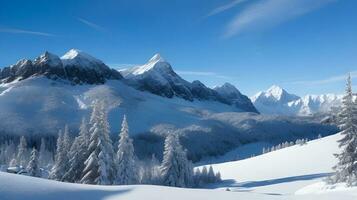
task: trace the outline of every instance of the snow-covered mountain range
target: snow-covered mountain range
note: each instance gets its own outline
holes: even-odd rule
[[[23,60],[1,70],[0,99],[0,131],[3,135],[10,134],[25,135],[23,134],[54,135],[67,124],[73,134],[76,134],[82,117],[88,117],[94,100],[104,100],[110,109],[109,120],[111,131],[114,136],[119,131],[121,118],[126,114],[129,122],[130,132],[134,138],[135,149],[139,156],[148,155],[161,151],[164,136],[170,131],[182,135],[183,144],[188,151],[191,160],[197,161],[204,156],[220,155],[240,145],[264,140],[272,143],[308,137],[314,138],[319,133],[326,135],[334,133],[336,129],[335,125],[321,124],[318,119],[259,115],[248,97],[242,94],[231,83],[211,89],[198,81],[188,82],[176,74],[169,63],[157,54],[146,64],[119,72],[108,67],[101,61],[79,50],[71,50],[61,58],[57,56],[47,52],[33,60]]]
[[[234,106],[248,112],[258,112],[255,108],[248,97],[242,94],[232,85],[227,83],[220,88],[220,87],[213,89],[206,87],[204,84],[197,80],[189,82],[180,77],[172,68],[170,64],[158,54],[155,54],[146,64],[122,70],[120,72],[129,84],[140,90],[147,91],[162,96],[171,98],[175,96],[191,101],[195,99],[202,100],[211,100]],[[229,93],[223,91],[225,90]]]
[[[73,49],[60,58],[52,53],[46,52],[32,61],[27,59],[22,59],[15,64],[8,67],[5,67],[1,70],[0,75],[1,82],[5,83],[9,83],[15,80],[23,80],[31,77],[40,76],[44,76],[50,79],[56,80],[57,79],[64,79],[76,84],[95,84],[104,83],[108,79],[122,79],[120,73],[115,70],[111,69],[101,61],[79,50]]]
[[[288,93],[289,92],[278,86],[274,85],[266,91],[259,92],[251,98],[254,105],[258,110],[260,112],[264,114],[289,115],[308,116],[319,113],[326,113],[330,112],[333,108],[341,105],[342,95],[331,94],[315,95],[307,95],[303,97]]]

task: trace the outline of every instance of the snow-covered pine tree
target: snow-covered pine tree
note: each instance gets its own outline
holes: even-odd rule
[[[26,140],[24,136],[21,136],[19,146],[18,144],[18,149],[16,159],[17,165],[24,167],[26,167],[28,159],[28,153],[27,144]]]
[[[52,163],[53,161],[51,156],[51,152],[49,152],[46,148],[46,142],[44,138],[41,138],[41,141],[39,153],[39,165],[44,168],[48,168]]]
[[[9,164],[9,166],[16,166],[16,147],[15,143],[11,140],[7,142],[5,149],[5,163]]]
[[[46,146],[44,138],[41,138],[41,141],[39,155],[39,164],[40,166],[44,166],[46,164],[47,160],[47,159],[46,156],[47,158],[46,152],[47,154],[46,150]]]
[[[203,166],[201,173],[201,180],[203,183],[207,183],[208,181],[208,171],[206,166]]]
[[[68,153],[71,147],[71,140],[69,130],[68,125],[65,125],[63,139],[63,144],[64,148]]]
[[[337,142],[339,142],[339,147],[343,149],[340,154],[336,154],[338,162],[334,169],[336,173],[330,178],[330,182],[335,183],[342,182],[346,182],[348,186],[357,186],[357,103],[353,100],[353,96],[351,83],[351,79],[350,74],[347,79],[346,93],[342,101],[342,107],[340,113],[338,114],[339,122],[339,127],[343,136],[343,138]]]
[[[107,111],[104,107],[104,102],[95,102],[94,104],[90,122],[91,126],[89,131],[91,135],[90,136],[88,151],[89,151],[89,156],[84,163],[85,167],[83,171],[83,176],[81,180],[82,183],[89,184],[108,185],[113,183],[115,175],[113,158],[114,154],[111,140],[109,136],[109,125],[107,119]]]
[[[191,163],[187,159],[186,153],[180,143],[177,135],[173,134],[168,134],[165,140],[164,152],[162,164],[161,164],[160,168],[162,184],[167,186],[182,187],[192,187],[193,178],[192,173],[193,175],[193,169]]]
[[[197,168],[194,173],[194,183],[195,187],[199,187],[203,184],[201,178],[201,170],[198,168]]]
[[[34,149],[33,147],[33,151],[32,149],[30,160],[26,168],[28,175],[36,177],[41,177],[41,173],[39,165],[39,154],[35,147]]]
[[[158,159],[156,158],[155,154],[152,154],[152,157],[150,162],[151,172],[151,179],[150,183],[155,185],[158,184],[159,184],[160,178],[160,163]]]
[[[210,166],[208,172],[208,182],[211,183],[215,182],[215,174],[212,166]]]
[[[67,155],[68,149],[66,149],[69,143],[64,140],[69,140],[69,138],[69,136],[67,136],[63,135],[61,130],[60,130],[58,135],[57,142],[57,146],[55,158],[55,162],[51,170],[49,177],[50,179],[62,181],[64,175],[68,168],[68,157]],[[67,138],[68,138],[68,139],[64,139]]]
[[[79,135],[75,138],[73,143],[69,152],[69,167],[67,171],[64,175],[63,180],[67,182],[78,182],[80,181],[82,177],[82,173],[84,169],[84,163],[88,156],[89,134],[86,121],[85,118],[83,118],[80,126],[80,130]]]
[[[119,135],[120,139],[119,140],[118,148],[116,160],[117,171],[116,178],[114,183],[120,185],[125,185],[138,183],[139,177],[138,173],[138,169],[135,163],[136,157],[134,153],[134,147],[132,141],[132,140],[129,136],[129,127],[127,122],[126,115],[124,115],[122,123],[122,126],[121,131]]]
[[[219,172],[218,171],[215,175],[216,179],[216,182],[218,182],[222,181],[221,177],[221,173]]]
[[[141,167],[140,170],[140,184],[150,184],[155,185],[160,184],[159,179],[160,181],[160,172],[159,168],[160,164],[155,155],[156,154],[152,154],[152,158],[151,159],[141,163],[140,166]]]

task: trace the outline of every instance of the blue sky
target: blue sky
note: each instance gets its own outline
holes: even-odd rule
[[[0,0],[0,66],[6,66],[14,63],[21,58],[34,58],[46,50],[61,55],[72,48],[80,49],[102,60],[113,68],[145,63],[154,54],[158,52],[171,63],[176,71],[188,80],[198,79],[210,86],[218,85],[227,82],[233,83],[245,94],[252,95],[258,91],[266,89],[273,84],[277,84],[298,95],[310,94],[335,93],[343,93],[345,75],[349,72],[357,79],[357,1],[353,0],[188,0],[63,0],[59,1],[37,0],[20,1],[16,0]]]

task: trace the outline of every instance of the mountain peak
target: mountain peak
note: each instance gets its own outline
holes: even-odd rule
[[[154,76],[162,76],[157,74],[165,74],[163,75],[171,74],[174,72],[173,71],[170,64],[163,59],[160,54],[156,53],[146,64],[138,66],[125,70],[124,70],[120,72],[127,78],[135,76],[144,74],[150,72],[151,72],[157,75]]]
[[[225,83],[220,87],[227,88],[229,88],[233,90],[237,90],[237,88],[233,85],[230,83],[227,82]]]
[[[59,57],[58,56],[47,51],[45,51],[45,52],[35,59],[34,62],[36,64],[47,64],[51,66],[58,66],[62,64],[62,63]]]
[[[213,88],[215,90],[221,93],[225,93],[226,95],[231,94],[240,94],[239,90],[233,85],[227,82],[225,83],[221,86],[217,86]]]
[[[66,53],[64,53],[66,54],[62,56],[61,59],[73,59],[78,56],[78,55],[82,53],[82,51],[77,49],[71,49]]]
[[[261,92],[259,92],[251,98],[253,102],[259,101],[266,102],[266,101],[271,102],[282,102],[286,103],[290,101],[296,100],[300,98],[296,95],[288,93],[288,92],[281,87],[276,85],[272,85],[268,90]]]
[[[158,63],[156,62],[165,62],[165,61],[159,53],[157,53],[149,60],[150,64],[152,62]]]
[[[104,63],[96,58],[80,50],[76,49],[70,49],[66,54],[61,57],[61,59],[64,65],[74,65],[79,66],[92,68],[98,65],[104,65]]]
[[[91,60],[95,61],[99,61],[99,60],[88,54],[78,49],[71,49],[60,58],[63,60],[68,60],[80,58],[81,59]]]
[[[276,85],[272,85],[266,92],[267,95],[272,96],[278,99],[280,99],[283,94],[287,92],[282,88],[281,87]]]

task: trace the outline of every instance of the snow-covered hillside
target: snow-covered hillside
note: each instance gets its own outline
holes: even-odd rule
[[[307,116],[312,115],[318,113],[326,113],[330,112],[333,108],[341,105],[342,95],[329,94],[317,95],[307,95],[303,97],[288,93],[287,91],[280,87],[275,85],[271,87],[266,91],[259,92],[251,98],[254,105],[258,110],[260,112],[266,114],[289,115]]]
[[[118,200],[123,199],[127,200],[134,199],[170,199],[174,200],[189,199],[205,199],[210,200],[223,199],[268,200],[311,200],[315,199],[330,200],[351,200],[356,198],[357,194],[357,188],[347,188],[340,186],[335,188],[327,186],[321,181],[332,172],[331,167],[337,162],[333,155],[339,151],[336,141],[341,138],[341,135],[337,134],[331,136],[309,142],[301,146],[299,145],[286,148],[255,157],[239,161],[224,163],[213,165],[214,169],[221,172],[224,182],[216,185],[211,185],[206,189],[190,189],[174,188],[159,186],[144,185],[122,186],[101,186],[85,185],[65,183],[42,179],[4,173],[0,173],[0,195],[2,200],[17,200],[30,198],[39,200],[56,199],[65,199],[69,200],[86,199],[90,200],[105,199]],[[226,191],[228,187],[230,191]]]

